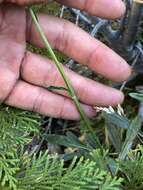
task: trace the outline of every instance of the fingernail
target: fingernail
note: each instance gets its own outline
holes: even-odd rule
[[[112,96],[111,94],[112,99],[111,102],[112,102],[111,106],[117,106],[118,104],[122,104],[124,100],[124,95],[121,91],[114,89]]]
[[[126,81],[131,75],[132,69],[131,71],[131,67],[123,58],[122,61],[120,65],[120,75],[118,79],[118,81],[123,82],[121,81]]]
[[[119,18],[124,15],[126,8],[125,3],[120,0],[114,0],[114,8],[115,18]]]
[[[124,94],[120,91],[118,91],[118,93],[119,103],[117,104],[122,104],[124,100]]]

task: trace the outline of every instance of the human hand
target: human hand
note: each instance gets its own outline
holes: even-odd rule
[[[47,86],[65,86],[63,80],[52,61],[39,55],[34,54],[26,50],[26,41],[38,47],[43,47],[40,37],[31,19],[30,15],[26,12],[24,8],[16,5],[8,4],[1,4],[0,7],[0,101],[12,106],[18,107],[23,109],[35,111],[48,116],[65,118],[68,119],[79,119],[79,115],[74,104],[65,91],[56,91],[52,92],[47,90]],[[114,81],[122,81],[128,78],[131,72],[131,69],[125,61],[115,53],[103,44],[69,22],[55,17],[41,14],[39,16],[39,21],[47,37],[53,48],[57,49],[84,65],[86,65],[94,71]],[[94,116],[95,112],[92,107],[95,106],[101,106],[116,105],[123,101],[123,95],[120,91],[83,77],[64,67],[66,73],[70,79],[72,84],[79,99],[82,103],[82,106],[88,116]],[[114,0],[111,4],[111,0],[75,0],[57,0],[57,1],[70,6],[79,8],[95,15],[110,18],[115,18],[121,16],[125,9],[123,3],[119,0]],[[19,5],[39,0],[8,0],[11,2],[21,4]]]

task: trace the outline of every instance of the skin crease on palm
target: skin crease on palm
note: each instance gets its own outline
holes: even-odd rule
[[[44,47],[29,14],[25,10],[24,5],[34,3],[38,3],[38,0],[11,0],[8,2],[4,1],[0,6],[0,87],[0,101],[12,106],[41,113],[42,114],[49,116],[74,120],[79,119],[79,115],[72,100],[69,98],[67,93],[63,91],[52,92],[45,89],[49,86],[64,86],[64,83],[60,75],[51,60],[32,53],[26,50],[26,41],[38,47]],[[57,49],[62,52],[71,57],[82,64],[86,65],[97,73],[102,75],[108,79],[115,81],[124,81],[129,77],[131,70],[127,63],[115,53],[103,44],[90,36],[86,33],[69,22],[61,19],[46,15],[41,14],[39,17],[39,21],[52,47]],[[123,94],[119,91],[112,88],[86,78],[80,76],[67,68],[64,68],[66,73],[71,80],[72,84],[84,110],[88,116],[92,117],[96,114],[92,106],[103,106],[116,105],[124,100]],[[60,3],[87,11],[91,14],[106,18],[117,18],[124,14],[125,8],[124,4],[119,0],[56,0]]]

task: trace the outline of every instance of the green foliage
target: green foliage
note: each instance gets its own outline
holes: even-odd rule
[[[140,131],[142,123],[142,120],[138,115],[131,123],[127,131],[126,138],[122,146],[122,147],[121,151],[119,155],[119,159],[124,160],[128,154],[128,153],[130,150],[132,146],[134,140],[138,134],[139,130]]]
[[[126,189],[133,190],[131,189],[136,190],[142,190],[143,188],[143,147],[140,147],[140,148],[134,151],[131,151],[129,155],[130,159],[129,159],[125,161],[121,162],[121,170],[124,172],[125,178],[124,178]]]
[[[81,142],[80,141],[72,132],[67,132],[66,136],[58,135],[53,135],[47,134],[45,137],[45,139],[49,142],[53,144],[56,144],[68,147],[81,149],[90,151],[92,149],[90,148],[86,145]]]
[[[33,135],[38,133],[38,130],[40,118],[39,116],[30,112],[22,111],[18,111],[20,110],[12,108],[2,105],[0,107],[0,179],[2,186],[3,186],[9,182],[9,186],[15,188],[17,180],[14,176],[19,169],[18,162],[19,164],[19,151],[22,147],[30,142],[32,138],[31,134],[34,134]]]
[[[0,176],[1,186],[5,186],[8,182],[9,183],[9,187],[15,189],[16,187],[17,179],[15,177],[16,172],[20,170],[19,169],[18,165],[19,159],[15,157],[18,157],[12,153],[6,153],[3,155],[4,154],[0,154]]]
[[[122,133],[123,129],[128,129],[130,126],[130,121],[124,116],[118,114],[114,112],[115,113],[106,114],[108,113],[103,113],[103,117],[104,117],[106,122],[106,126],[105,126],[107,129],[109,138],[115,148],[118,153],[121,151],[122,143]]]
[[[0,181],[1,185],[0,188],[3,190],[7,189],[30,190],[38,190],[53,189],[62,190],[66,189],[81,190],[88,190],[93,189],[108,190],[112,189],[114,190],[118,190],[122,179],[112,178],[108,171],[100,168],[96,162],[98,158],[98,156],[96,160],[92,160],[86,159],[85,161],[82,157],[78,160],[75,156],[70,166],[65,167],[65,163],[58,156],[48,155],[48,152],[43,153],[41,152],[39,156],[35,155],[33,156],[28,153],[22,153],[26,144],[27,144],[32,140],[33,136],[38,135],[39,130],[38,129],[40,118],[37,114],[34,114],[30,112],[22,111],[2,105],[1,104],[0,115],[0,168]],[[80,142],[74,134],[70,133],[68,135],[69,140],[68,143],[72,143],[72,145],[76,144],[81,148],[80,146],[87,147]],[[65,137],[63,140],[67,140]]]
[[[52,5],[47,4],[35,5],[31,7],[35,10],[34,11],[38,12],[49,13],[47,14],[58,15],[60,12],[60,7],[58,3],[52,3]]]
[[[82,141],[73,133],[69,132],[65,135],[46,135],[41,137],[53,144],[59,144],[63,146],[77,149],[80,153],[78,158],[73,153],[73,158],[70,164],[62,159],[57,155],[49,155],[47,151],[32,155],[26,151],[26,145],[32,140],[35,135],[39,135],[40,116],[39,115],[1,105],[0,114],[0,180],[0,190],[12,190],[10,189],[19,190],[62,190],[67,189],[76,190],[118,190],[122,189],[122,185],[128,190],[142,190],[143,186],[143,180],[142,176],[143,168],[143,148],[141,147],[136,151],[130,150],[134,140],[139,131],[141,124],[141,120],[137,117],[128,125],[122,128],[127,131],[125,140],[122,144],[122,150],[121,152],[123,156],[121,160],[110,157],[110,151],[103,151],[99,149],[95,149],[93,145],[94,143],[90,138],[90,134],[86,135],[84,141]],[[117,116],[109,120],[110,116],[109,116],[107,121],[111,124],[113,119],[115,125],[116,121],[115,118],[119,119]],[[120,176],[125,176],[123,180],[117,176],[120,167]],[[121,128],[121,122],[119,122],[119,128]],[[125,121],[121,117],[120,121]],[[85,157],[81,157],[82,154]]]
[[[143,93],[130,93],[130,96],[135,99],[141,102],[143,102]]]
[[[29,135],[29,134],[38,132],[39,123],[40,121],[40,117],[37,115],[30,112],[25,111],[21,111],[17,109],[12,108],[1,105],[0,108],[0,151],[3,151],[7,152],[11,151],[15,152],[15,149],[16,151],[18,145],[21,145],[27,143],[31,140],[31,137]]]
[[[88,160],[84,160],[81,156],[80,160],[79,160],[75,157],[72,162],[68,168],[64,167],[64,161],[62,160],[57,156],[48,155],[47,151],[46,153],[42,153],[41,152],[37,159],[35,155],[34,155],[28,163],[27,163],[25,172],[24,170],[22,175],[20,172],[19,176],[23,176],[18,178],[19,183],[18,188],[20,190],[46,190],[68,190],[66,189],[73,190],[90,190],[94,189],[94,190],[98,189],[103,190],[119,190],[119,186],[120,186],[122,181],[121,179],[117,179],[116,177],[112,179],[111,175],[105,171],[101,170],[97,167],[96,162]]]

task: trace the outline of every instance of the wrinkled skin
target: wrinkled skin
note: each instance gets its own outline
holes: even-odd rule
[[[52,92],[45,89],[49,86],[64,86],[64,83],[60,75],[51,60],[32,53],[26,50],[26,41],[38,47],[43,47],[40,37],[33,23],[29,14],[25,12],[24,4],[33,3],[33,1],[28,0],[13,0],[9,2],[1,3],[0,8],[0,101],[12,106],[18,107],[23,109],[35,111],[48,116],[70,119],[79,119],[79,115],[72,101],[64,91],[56,91]],[[103,44],[90,36],[86,33],[69,22],[58,18],[41,14],[39,18],[40,23],[49,41],[53,47],[73,58],[77,61],[87,66],[97,73],[102,75],[108,79],[115,81],[124,81],[129,77],[131,70],[127,63],[115,53]],[[95,106],[101,106],[116,105],[123,101],[123,95],[121,92],[89,79],[80,76],[67,68],[64,68],[71,81],[77,95],[81,102],[84,109],[88,116],[93,116],[96,114],[92,107]],[[109,18],[116,18],[121,16],[125,10],[124,4],[119,0],[110,1],[112,0],[75,0],[58,0],[58,2],[65,4],[68,6],[76,7],[98,16]]]

